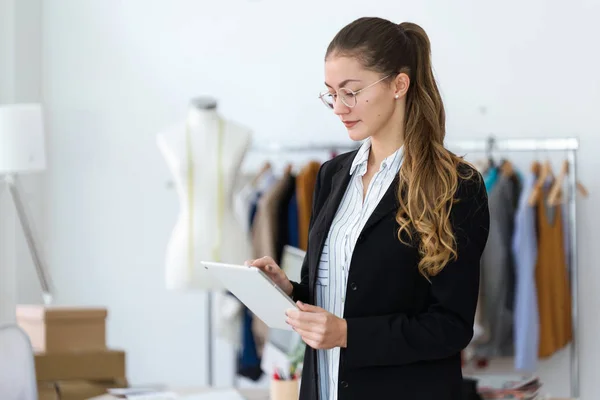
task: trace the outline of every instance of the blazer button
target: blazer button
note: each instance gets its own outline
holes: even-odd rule
[[[352,290],[356,291],[357,289],[357,284],[354,282],[352,282],[351,285],[350,284]]]
[[[343,388],[347,388],[348,387],[348,383],[345,381],[341,381],[340,383]]]
[[[360,234],[358,238],[358,242],[362,242],[364,239],[364,235],[362,234]]]

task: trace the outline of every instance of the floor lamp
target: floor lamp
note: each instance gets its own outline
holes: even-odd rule
[[[10,194],[32,258],[42,289],[44,303],[48,306],[52,301],[51,285],[48,271],[39,252],[39,248],[27,209],[20,192],[18,179],[20,175],[39,172],[45,170],[46,166],[44,130],[42,107],[38,104],[13,104],[9,105],[0,105],[0,175]],[[0,275],[0,280],[4,279]],[[15,266],[6,266],[10,268]]]

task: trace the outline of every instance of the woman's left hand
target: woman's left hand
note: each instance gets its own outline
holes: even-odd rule
[[[347,325],[345,320],[334,315],[319,307],[303,303],[299,301],[297,303],[299,310],[296,309],[287,311],[287,323],[291,325],[294,330],[299,333],[306,344],[315,349],[330,349],[336,347],[346,347],[347,335]]]

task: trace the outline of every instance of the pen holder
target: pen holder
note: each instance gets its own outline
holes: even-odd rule
[[[270,386],[270,400],[298,400],[299,396],[299,379],[284,380],[280,380],[272,379]]]

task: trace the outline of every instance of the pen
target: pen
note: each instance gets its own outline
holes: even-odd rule
[[[279,374],[279,375],[282,381],[283,380],[287,380],[287,378],[285,374],[283,373],[283,369],[278,369],[280,373]]]

